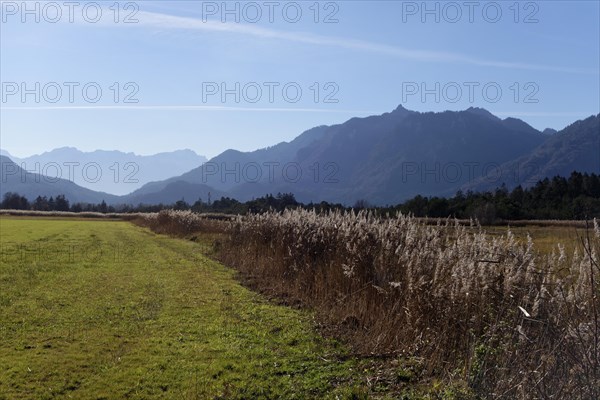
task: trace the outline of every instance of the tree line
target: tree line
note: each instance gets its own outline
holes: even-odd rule
[[[72,204],[62,194],[55,197],[39,196],[32,202],[17,193],[6,193],[0,206],[3,209],[12,209],[50,211],[67,211],[78,212],[89,211],[105,213],[110,212],[157,212],[164,209],[191,210],[195,212],[207,212],[233,214],[259,213],[271,210],[282,211],[288,208],[303,208],[324,211],[333,210],[370,209],[379,214],[394,214],[398,211],[420,217],[444,218],[453,217],[461,219],[476,218],[486,225],[499,220],[537,219],[575,219],[600,218],[600,175],[574,172],[567,178],[557,176],[551,179],[545,179],[528,188],[518,186],[510,191],[504,185],[493,191],[475,192],[469,191],[465,192],[459,191],[451,198],[417,196],[398,205],[382,207],[373,207],[365,200],[357,200],[353,207],[347,207],[341,204],[324,202],[304,204],[297,201],[292,193],[270,194],[245,202],[226,197],[210,202],[204,202],[201,198],[191,204],[182,199],[172,204],[144,205],[107,205],[105,200],[98,204],[84,203],[79,202]]]
[[[275,195],[270,194],[243,203],[235,199],[226,197],[210,202],[204,202],[201,198],[191,204],[182,199],[172,204],[159,203],[154,205],[140,204],[136,206],[124,204],[120,205],[108,205],[104,200],[98,204],[79,202],[72,204],[64,195],[50,196],[39,196],[33,201],[29,201],[26,197],[14,192],[6,192],[0,205],[2,209],[49,211],[94,212],[106,213],[157,212],[165,209],[188,210],[199,212],[214,212],[232,214],[260,213],[271,210],[282,211],[287,208],[313,206],[300,204],[292,193],[279,193]],[[345,208],[340,204],[331,204],[324,202],[325,206],[331,208]]]
[[[460,191],[452,198],[417,196],[392,209],[422,217],[426,216],[435,217],[477,218],[483,223],[491,223],[499,219],[504,220],[535,219],[579,220],[591,218],[600,218],[600,175],[574,172],[567,178],[557,176],[551,179],[545,178],[531,187],[524,189],[521,185],[509,191],[504,185],[493,191],[477,192],[469,191],[465,193]]]

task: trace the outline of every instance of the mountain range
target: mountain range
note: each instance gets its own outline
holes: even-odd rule
[[[152,155],[139,155],[129,152],[98,150],[90,152],[84,152],[72,147],[63,147],[39,154],[34,155],[24,158],[19,158],[12,156],[3,149],[0,154],[8,157],[24,169],[31,172],[69,180],[80,186],[94,191],[105,192],[117,195],[125,195],[141,187],[150,181],[161,180],[182,174],[207,161],[206,157],[197,154],[190,149],[159,153]]]
[[[26,197],[31,200],[35,199],[39,195],[48,197],[52,196],[63,195],[72,202],[99,203],[104,200],[108,203],[119,203],[119,196],[112,195],[107,193],[95,191],[82,187],[69,180],[28,171],[22,168],[5,155],[0,155],[1,176],[0,191],[0,195],[4,196],[5,193],[10,192],[17,193]]]
[[[207,200],[210,192],[212,199],[228,196],[244,201],[270,193],[291,192],[302,202],[338,202],[350,205],[360,199],[379,205],[399,203],[418,194],[426,196],[451,196],[458,190],[489,190],[504,184],[509,188],[519,185],[530,186],[540,179],[557,175],[568,176],[572,171],[600,173],[600,114],[574,123],[559,132],[549,128],[540,132],[518,118],[500,119],[483,108],[470,108],[464,111],[424,112],[411,111],[400,106],[391,112],[363,118],[353,118],[341,124],[315,127],[304,132],[293,140],[250,152],[228,150],[205,162],[200,161],[183,173],[173,173],[166,179],[159,177],[122,196],[114,196],[85,190],[74,183],[61,181],[50,186],[33,183],[14,182],[14,174],[5,180],[4,164],[11,161],[2,157],[3,173],[1,194],[11,191],[31,197],[40,194],[57,193],[57,185],[70,200],[101,198],[113,204],[170,203],[183,199],[192,203],[199,198]],[[160,171],[175,171],[169,165]]]

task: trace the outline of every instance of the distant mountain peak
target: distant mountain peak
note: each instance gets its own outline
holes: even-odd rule
[[[554,129],[550,128],[547,128],[543,130],[542,133],[546,135],[553,135],[557,133],[558,131]]]
[[[412,113],[416,113],[416,111],[413,111],[406,108],[402,105],[401,104],[397,106],[390,114],[395,115],[400,115],[404,116]]]
[[[3,149],[0,149],[0,155],[3,156],[7,157],[12,158],[12,155],[7,151]]]
[[[485,117],[495,120],[499,120],[499,118],[484,108],[476,107],[470,107],[464,111],[467,112]]]

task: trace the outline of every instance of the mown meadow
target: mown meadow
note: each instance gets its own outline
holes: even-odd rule
[[[309,312],[277,305],[240,285],[234,278],[234,271],[204,256],[201,244],[156,234],[124,221],[47,218],[19,218],[2,216],[0,220],[1,239],[0,280],[0,399],[146,399],[359,398],[366,392],[358,363],[347,355],[347,349],[332,339],[323,339],[313,328],[313,315]]]

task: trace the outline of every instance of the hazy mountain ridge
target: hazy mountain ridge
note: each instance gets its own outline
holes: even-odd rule
[[[306,131],[293,140],[250,152],[227,150],[209,161],[178,176],[149,183],[128,195],[110,198],[110,202],[133,204],[171,203],[183,199],[192,203],[200,198],[207,202],[209,192],[213,201],[225,195],[243,201],[270,193],[291,192],[302,202],[330,201],[352,204],[360,198],[379,205],[399,203],[418,194],[450,196],[460,189],[487,190],[505,183],[510,187],[556,175],[568,176],[572,170],[600,173],[600,133],[597,115],[578,121],[557,133],[540,132],[521,120],[513,118],[500,119],[482,108],[470,108],[464,111],[418,112],[407,110],[400,106],[393,111],[380,115],[351,119],[341,124],[317,127]],[[536,172],[516,174],[513,166],[529,163],[537,165]],[[493,180],[488,179],[499,168],[503,172]]]
[[[81,202],[98,204],[104,201],[114,204],[119,203],[119,197],[111,194],[95,191],[82,187],[68,180],[59,178],[45,176],[25,171],[17,164],[7,157],[2,155],[0,158],[0,163],[2,174],[2,181],[0,187],[0,196],[4,196],[5,193],[10,192],[17,193],[28,198],[29,200],[33,200],[38,196],[56,197],[58,195],[64,195],[71,203]]]
[[[166,152],[150,155],[138,155],[134,153],[109,150],[98,150],[90,152],[81,151],[73,147],[63,147],[46,152],[23,158],[14,157],[3,151],[13,161],[28,170],[59,178],[70,180],[80,186],[91,190],[120,195],[128,194],[149,182],[166,179],[182,174],[206,161],[206,158],[189,149]]]

